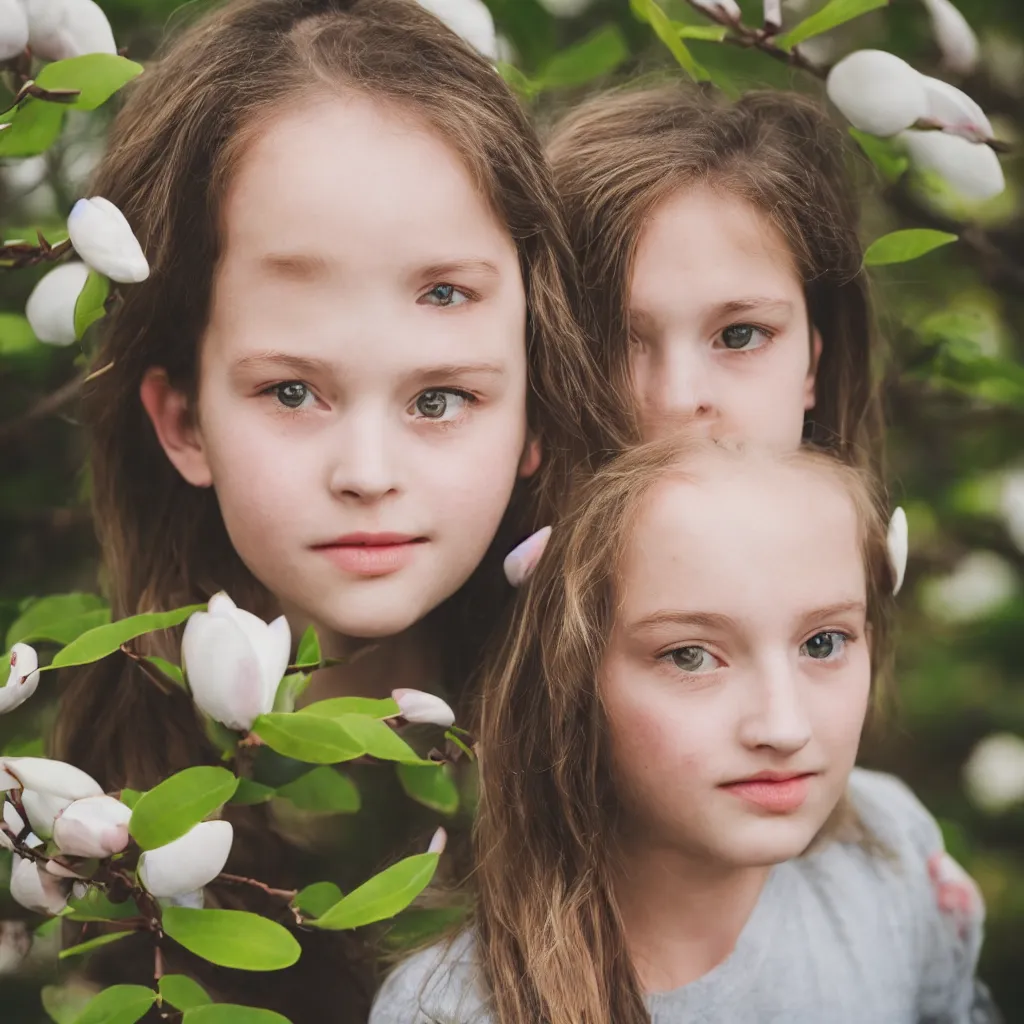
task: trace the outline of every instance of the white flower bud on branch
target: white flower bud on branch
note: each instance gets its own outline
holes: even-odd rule
[[[14,645],[10,653],[10,672],[6,683],[0,691],[0,715],[18,707],[32,696],[37,688],[40,678],[37,652],[30,646],[20,643]]]
[[[742,19],[742,12],[736,0],[692,0],[693,5],[705,11],[717,20],[723,19],[738,24]]]
[[[0,758],[0,787],[7,789],[20,788],[22,805],[34,831],[44,838],[51,838],[55,820],[73,801],[104,794],[99,784],[83,771],[69,764],[49,759],[32,757]],[[8,780],[13,780],[14,785],[10,785]]]
[[[37,338],[44,343],[61,346],[70,345],[76,341],[75,320],[75,306],[89,276],[89,268],[82,262],[70,262],[56,267],[40,279],[30,295],[26,307],[26,316]]]
[[[128,845],[130,838],[128,826],[131,816],[131,809],[112,797],[103,795],[74,801],[57,818],[53,827],[53,840],[62,853],[72,856],[90,858],[104,858],[123,851]]]
[[[10,883],[10,891],[12,898],[22,906],[34,912],[52,915],[60,914],[67,905],[68,883],[62,881],[42,870],[33,861],[13,855]]]
[[[144,852],[139,861],[138,874],[143,886],[153,895],[159,898],[178,897],[200,890],[220,874],[230,853],[233,839],[233,828],[227,821],[218,820],[199,823],[182,837],[162,847]]]
[[[979,52],[979,43],[977,37],[964,16],[950,0],[923,0],[931,18],[933,33],[946,65],[949,69],[960,74],[968,74],[973,71],[977,64]]]
[[[411,723],[433,724],[446,729],[454,725],[455,716],[448,704],[438,696],[418,690],[402,688],[392,691],[392,697],[399,706],[402,717]]]
[[[187,623],[182,642],[182,661],[194,701],[204,713],[232,729],[248,732],[257,717],[272,710],[278,686],[288,666],[291,643],[290,630],[286,619],[282,616],[267,624],[256,616],[238,608],[224,592],[210,599],[207,612],[194,613]]]
[[[497,38],[493,17],[483,0],[418,0],[421,5],[441,20],[450,29],[484,56],[492,60],[497,58]]]
[[[117,54],[117,48],[109,22],[101,8],[92,0],[26,0],[29,29],[29,44],[34,55],[44,60],[57,61],[93,53]]]
[[[149,265],[138,241],[122,212],[112,203],[101,197],[79,200],[73,208],[67,222],[71,243],[82,260],[95,271],[121,283],[138,283],[149,277]]]
[[[29,34],[28,20],[20,0],[0,0],[0,61],[6,61],[16,57],[23,52],[28,44]]]
[[[899,139],[905,146],[912,162],[918,169],[931,171],[939,175],[958,193],[965,199],[980,201],[999,195],[1005,188],[1005,177],[997,155],[989,146],[970,142],[958,136],[939,131],[907,131],[900,134]]]
[[[857,129],[882,137],[892,136],[908,128],[928,113],[928,101],[921,75],[906,62],[892,54],[877,50],[860,50],[849,55],[835,65],[828,75],[826,87],[829,98]]]

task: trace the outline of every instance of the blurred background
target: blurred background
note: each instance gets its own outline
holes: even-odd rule
[[[957,232],[962,240],[916,261],[872,271],[887,359],[884,371],[891,491],[908,511],[912,547],[907,584],[901,596],[895,710],[867,744],[863,762],[903,776],[940,820],[950,850],[982,885],[989,912],[981,970],[1009,1022],[1024,1021],[1024,254],[1024,4],[1019,0],[955,0],[981,43],[975,68],[953,70],[938,43],[926,1],[895,1],[805,44],[806,57],[826,67],[854,48],[877,47],[900,55],[920,70],[953,82],[979,101],[1012,151],[1002,159],[1008,188],[996,199],[968,205],[935,179],[893,180],[851,149],[863,190],[865,243],[900,227],[933,227]],[[100,591],[82,438],[75,421],[74,388],[84,360],[80,345],[60,348],[38,343],[23,317],[26,299],[43,271],[0,269],[0,638],[42,595]],[[593,88],[675,67],[668,52],[624,0],[487,0],[497,23],[503,70],[543,124]],[[117,98],[93,114],[71,114],[60,142],[41,157],[0,161],[0,228],[5,238],[64,237],[64,217],[85,190]],[[0,1010],[3,1021],[46,1021],[37,992],[57,977],[55,937],[39,936],[25,961],[36,923],[3,892],[9,857],[0,865]],[[757,50],[688,38],[693,53],[718,81],[739,89],[768,86],[825,95],[820,79]],[[208,0],[101,0],[120,46],[143,63],[175,27],[214,5]],[[5,753],[40,753],[53,706],[40,694],[24,711],[0,720],[0,748]],[[822,0],[786,0],[782,9],[787,28],[824,5]],[[661,4],[678,23],[711,24],[686,0]],[[740,0],[747,24],[760,25],[762,0]],[[51,1002],[49,1013],[61,1022],[61,1008]]]

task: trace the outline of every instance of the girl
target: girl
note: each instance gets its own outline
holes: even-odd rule
[[[382,988],[370,1024],[628,1024],[712,1021],[734,1024],[908,1024],[969,1021],[982,912],[977,890],[945,854],[936,822],[897,779],[853,768],[864,720],[883,687],[895,573],[887,556],[886,525],[865,474],[821,452],[759,453],[670,438],[633,450],[599,472],[560,528],[523,595],[512,632],[485,685],[481,731],[481,802],[476,839],[478,903],[473,930],[407,961]]]
[[[571,311],[578,302],[571,253],[539,145],[515,99],[489,64],[412,0],[232,0],[188,30],[144,76],[117,120],[94,189],[126,212],[152,264],[150,280],[126,291],[106,328],[85,402],[96,514],[114,615],[177,607],[226,589],[240,606],[268,618],[284,611],[296,637],[314,623],[328,655],[360,659],[315,678],[308,700],[342,694],[385,695],[396,686],[462,688],[508,594],[496,562],[514,537],[556,514],[556,499],[575,470],[624,442],[626,418],[610,406]],[[58,729],[58,755],[88,771],[107,788],[148,787],[171,771],[217,759],[184,693],[164,693],[123,659],[115,658],[69,680]],[[294,1020],[365,1020],[367,1004],[334,940],[308,938],[294,986],[281,976],[244,978],[244,1002],[277,1006]],[[259,821],[260,842],[234,844],[246,862],[231,869],[286,882],[268,863],[276,847]],[[388,814],[395,843],[408,811]],[[177,637],[157,652],[175,658]],[[240,984],[222,972],[214,988]],[[371,856],[363,825],[359,853]]]
[[[872,366],[872,322],[858,236],[855,194],[844,165],[843,137],[813,102],[793,94],[753,92],[732,104],[679,83],[603,94],[573,110],[553,131],[549,151],[593,313],[597,357],[624,395],[633,391],[645,437],[661,436],[683,421],[714,437],[746,437],[792,449],[806,436],[837,450],[846,461],[878,461],[880,420]]]

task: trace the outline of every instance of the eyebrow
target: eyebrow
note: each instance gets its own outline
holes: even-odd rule
[[[273,275],[289,279],[309,280],[322,276],[327,272],[329,260],[322,256],[304,253],[267,253],[262,256],[259,261],[261,267],[267,270]]]
[[[417,275],[427,279],[442,279],[450,275],[471,274],[477,274],[492,277],[500,277],[500,270],[495,263],[484,259],[452,259],[429,264],[417,270]]]
[[[737,623],[732,617],[720,613],[675,611],[666,609],[658,611],[644,617],[629,625],[629,632],[638,632],[651,630],[666,626],[685,626],[702,628],[723,632],[736,627]],[[822,621],[845,615],[866,613],[866,604],[860,600],[850,600],[836,603],[807,611],[801,616],[804,621]]]
[[[242,357],[234,363],[234,370],[240,371],[271,366],[288,368],[299,376],[309,376],[334,373],[337,367],[327,360],[299,356],[274,350],[265,350]],[[418,379],[448,379],[472,376],[503,376],[507,370],[497,363],[482,363],[442,364],[415,369],[411,375]]]
[[[777,313],[791,313],[794,305],[791,301],[768,297],[751,297],[743,299],[731,300],[719,304],[713,307],[712,314],[728,316],[756,311],[769,311]]]

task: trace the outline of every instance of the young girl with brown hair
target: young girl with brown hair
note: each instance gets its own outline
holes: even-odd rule
[[[981,939],[982,905],[975,886],[945,853],[937,824],[904,785],[888,776],[853,768],[863,725],[884,684],[896,570],[887,551],[887,524],[867,473],[808,447],[789,453],[733,449],[673,436],[629,452],[596,473],[554,535],[524,593],[509,637],[486,676],[480,729],[481,799],[476,838],[476,911],[471,930],[409,959],[384,983],[370,1024],[672,1024],[698,1020],[747,1024],[972,1023],[973,977]]]
[[[604,404],[607,392],[572,314],[578,300],[575,266],[550,175],[527,119],[492,66],[413,0],[232,0],[188,29],[142,77],[115,124],[93,189],[125,212],[153,267],[147,282],[128,288],[107,322],[85,397],[95,513],[103,549],[106,585],[117,617],[204,601],[219,589],[264,618],[285,612],[295,638],[314,623],[327,656],[355,660],[316,675],[307,699],[349,694],[381,696],[396,687],[439,688],[458,696],[508,598],[498,560],[516,538],[555,515],[566,481],[627,437],[627,417]],[[112,658],[67,680],[58,730],[58,755],[89,772],[107,788],[150,786],[170,772],[218,759],[185,692],[163,692],[124,658]],[[335,940],[310,937],[296,977],[217,977],[215,992],[240,984],[294,1020],[365,1020],[366,1000]],[[281,843],[266,831],[236,847],[252,875]],[[177,636],[144,653],[176,656]]]

